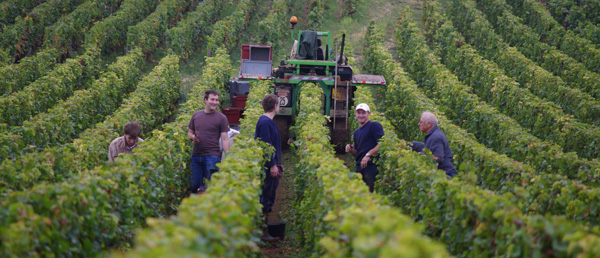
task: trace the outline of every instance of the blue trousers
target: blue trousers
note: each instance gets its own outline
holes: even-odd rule
[[[191,169],[191,193],[197,193],[199,189],[206,190],[206,184],[205,180],[210,180],[212,172],[217,170],[216,164],[220,162],[219,156],[215,155],[199,155],[195,156],[192,156],[190,169]]]
[[[373,192],[374,188],[374,184],[377,176],[379,172],[376,165],[368,165],[363,169],[358,166],[356,168],[356,172],[358,172],[362,174],[363,180],[367,185],[369,188],[369,192]]]
[[[267,213],[271,212],[275,201],[276,194],[276,190],[280,181],[280,177],[271,177],[269,167],[265,171],[265,178],[262,187],[262,192],[260,196],[260,202],[263,206],[262,209],[263,213]],[[282,169],[278,167],[280,174]]]

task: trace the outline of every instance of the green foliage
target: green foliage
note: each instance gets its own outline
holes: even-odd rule
[[[584,21],[583,24],[576,29],[575,30],[579,35],[589,40],[595,44],[597,48],[600,48],[600,25],[595,25],[589,22],[590,21]]]
[[[194,112],[204,109],[204,93],[208,90],[215,90],[219,92],[221,97],[220,98],[221,106],[229,94],[223,95],[225,91],[225,85],[228,83],[232,68],[232,66],[229,54],[222,47],[216,51],[215,56],[206,58],[206,64],[203,68],[202,72],[202,76],[197,82],[188,94],[188,101],[181,105],[178,111],[181,116],[186,113],[186,121],[184,129],[187,133],[187,126]]]
[[[591,241],[595,242],[599,240],[595,234],[590,234],[587,229],[560,217],[525,216],[521,211],[521,200],[510,194],[495,195],[487,191],[479,189],[456,179],[448,180],[442,172],[436,170],[431,162],[423,161],[425,157],[412,152],[404,142],[394,137],[388,137],[388,131],[380,144],[381,157],[379,166],[382,174],[377,190],[386,196],[396,205],[400,207],[427,227],[429,234],[448,244],[449,251],[453,254],[470,257],[474,256],[533,257],[551,253],[557,256],[578,255],[592,257],[599,251],[587,244]],[[515,162],[469,142],[469,135],[465,133],[456,136],[448,135],[448,131],[455,131],[456,127],[447,122],[442,112],[436,111],[432,101],[424,97],[414,82],[410,81],[399,65],[393,60],[380,39],[382,34],[371,27],[367,32],[367,41],[370,67],[375,67],[388,79],[388,89],[383,97],[387,116],[396,122],[396,126],[403,128],[407,123],[414,128],[421,111],[428,110],[435,112],[440,120],[440,126],[448,136],[453,151],[463,146],[471,149],[463,153],[468,154],[475,151],[473,161],[485,162],[485,164],[476,166],[476,170],[491,166],[487,170],[478,173],[492,184],[501,179],[503,167],[532,171],[528,166]],[[548,185],[541,185],[542,198],[552,198],[553,193],[546,193]],[[461,149],[454,156],[464,160]],[[512,186],[508,184],[496,188],[501,191]],[[518,176],[522,171],[512,170],[517,173],[503,176]],[[546,239],[541,243],[537,241],[542,237]],[[523,179],[524,186],[530,182]],[[533,178],[530,183],[535,185]],[[569,194],[565,192],[559,195]]]
[[[107,147],[113,139],[123,134],[123,125],[129,122],[134,121],[141,125],[144,130],[149,131],[155,128],[174,113],[176,103],[181,83],[181,79],[178,73],[179,67],[179,59],[175,56],[166,56],[161,62],[148,76],[144,77],[135,90],[117,111],[102,122],[80,134],[78,139],[59,147],[47,148],[40,152],[27,153],[14,160],[7,160],[0,165],[0,177],[2,181],[0,188],[4,194],[29,188],[41,182],[56,183],[67,179],[82,169],[91,169],[99,164],[103,164],[106,160]]]
[[[215,0],[208,0],[198,4],[194,12],[189,13],[186,18],[179,22],[176,26],[166,31],[166,43],[168,48],[185,60],[195,51],[199,49],[201,43],[206,39],[206,35],[210,35],[212,32],[212,26],[217,20],[221,12],[223,5],[223,1]]]
[[[53,69],[60,60],[65,56],[70,56],[71,49],[76,49],[80,46],[89,26],[94,22],[112,13],[120,4],[122,0],[95,0],[93,1],[88,1],[79,6],[70,14],[63,17],[53,25],[45,28],[44,41],[43,50],[38,52],[33,56],[23,57],[18,64],[14,64],[0,68],[0,91],[4,95],[21,90],[30,83],[50,73],[56,73]]]
[[[553,18],[543,5],[534,0],[507,0],[506,2],[512,6],[512,12],[516,15],[522,18],[524,23],[530,26],[538,35],[545,42],[556,47],[565,53],[571,56],[575,59],[581,62],[592,72],[600,73],[600,49],[598,49],[589,41],[578,36],[572,31],[565,31],[561,25],[556,21]],[[597,12],[592,16],[598,16]]]
[[[144,77],[138,84],[135,91],[131,93],[121,106],[103,122],[99,124],[93,129],[89,129],[83,132],[78,139],[73,142],[73,146],[77,149],[78,153],[77,157],[83,161],[80,167],[86,167],[90,168],[106,160],[106,148],[114,138],[122,135],[123,125],[130,121],[134,121],[141,125],[143,129],[147,132],[159,126],[175,113],[177,99],[179,95],[179,90],[181,86],[181,77],[179,74],[179,57],[175,55],[170,55],[163,58],[158,65],[153,69],[151,73]]]
[[[47,148],[40,152],[35,152],[24,154],[13,160],[7,160],[0,165],[0,177],[2,181],[0,188],[4,194],[14,191],[24,190],[42,182],[54,183],[64,181],[82,169],[91,169],[99,164],[103,164],[107,159],[107,148],[113,139],[123,135],[123,125],[129,122],[134,121],[141,125],[143,129],[148,132],[157,127],[174,114],[181,81],[178,71],[179,65],[177,56],[166,56],[161,62],[151,73],[143,78],[134,92],[130,94],[118,110],[94,127],[86,130],[80,134],[79,138],[70,143],[56,147]]]
[[[127,155],[113,163],[74,175],[70,181],[57,184],[38,184],[31,189],[21,192],[14,192],[8,198],[0,203],[0,235],[3,239],[0,250],[0,255],[4,257],[44,256],[90,257],[102,253],[104,249],[124,245],[129,241],[133,230],[145,225],[145,218],[152,216],[166,216],[173,213],[173,205],[177,205],[186,194],[186,179],[189,185],[189,171],[186,166],[191,150],[186,134],[179,126],[165,126],[164,131],[154,131],[151,139],[140,144],[133,155]]]
[[[196,1],[190,0],[164,0],[155,8],[157,9],[143,21],[129,28],[127,32],[127,45],[133,48],[138,47],[148,56],[163,46],[165,37],[165,32],[182,18],[184,12]]]
[[[397,41],[400,52],[400,58],[410,74],[424,90],[430,98],[435,98],[440,105],[445,107],[445,114],[462,127],[476,136],[479,141],[499,152],[507,155],[517,160],[528,163],[535,167],[538,171],[548,173],[558,173],[580,181],[586,184],[597,185],[600,178],[597,173],[600,169],[598,161],[589,161],[581,159],[574,153],[564,153],[559,146],[540,139],[533,136],[526,131],[514,120],[504,115],[480,100],[445,67],[427,46],[414,21],[404,13],[397,31]]]
[[[508,11],[509,7],[504,0],[487,0],[481,2],[482,10],[487,16],[488,21],[493,24],[496,31],[504,39],[513,46],[517,47],[521,53],[545,69],[561,77],[570,87],[577,88],[589,93],[593,97],[597,99],[600,94],[600,75],[586,69],[584,65],[559,51],[554,47],[539,41],[538,35],[529,27],[521,23],[522,20]],[[474,4],[469,4],[465,3],[458,5],[455,0],[456,7],[454,12],[474,8]],[[467,29],[462,30],[470,32],[465,33],[469,38],[473,33]],[[469,13],[478,13],[478,11],[473,10],[469,10]],[[499,47],[505,45],[501,42],[498,42]],[[480,22],[485,23],[485,19]],[[488,53],[493,51],[487,50]]]
[[[326,11],[326,7],[327,8],[325,0],[311,0],[311,2],[309,6],[309,12],[307,16],[306,29],[311,30],[317,31],[322,29],[323,21],[325,19]]]
[[[95,80],[89,88],[77,91],[66,100],[54,106],[45,113],[40,113],[31,119],[24,122],[22,126],[10,128],[10,131],[20,136],[15,139],[12,135],[8,134],[0,136],[0,144],[23,145],[33,145],[38,148],[42,148],[65,143],[78,135],[84,130],[92,126],[117,109],[125,95],[133,90],[141,75],[141,67],[144,61],[140,48],[131,51],[128,55],[121,57],[114,63],[109,66],[107,70],[99,79]],[[1,153],[9,156],[1,156],[2,160],[8,157],[14,158],[21,150],[11,153]]]
[[[0,124],[0,129],[3,131],[0,135],[0,159],[3,160],[7,158],[7,157],[14,158],[19,155],[19,153],[26,151],[29,149],[25,142],[21,134],[15,133],[11,133],[7,131],[6,124]]]
[[[107,247],[120,245],[129,240],[133,229],[143,226],[146,216],[166,216],[173,212],[172,205],[176,205],[186,192],[184,186],[188,178],[185,164],[189,158],[190,149],[184,133],[171,131],[161,132],[155,131],[152,136],[135,149],[135,154],[118,158],[116,162],[87,172],[87,168],[100,164],[97,160],[81,156],[101,156],[106,159],[106,147],[112,138],[119,135],[122,130],[122,124],[133,119],[152,128],[151,119],[155,125],[161,122],[171,111],[178,95],[180,80],[178,73],[178,56],[166,56],[161,62],[141,83],[125,105],[109,119],[95,129],[84,132],[80,141],[76,141],[69,147],[79,152],[63,148],[66,152],[46,153],[55,155],[56,160],[63,159],[62,163],[71,165],[72,172],[83,171],[75,174],[70,180],[57,184],[35,184],[35,188],[11,193],[0,205],[11,209],[3,209],[1,224],[3,241],[1,250],[2,256],[90,256],[100,253]],[[104,132],[105,139],[95,138]],[[18,172],[27,173],[35,172],[31,169]],[[96,164],[84,164],[84,160],[91,162]],[[137,51],[137,55],[141,57],[141,52]]]
[[[0,93],[4,96],[21,90],[30,83],[42,77],[51,72],[58,62],[60,54],[56,49],[47,49],[37,53],[33,56],[20,59],[18,64],[12,64],[0,67]]]
[[[578,24],[574,24],[566,21],[568,20],[572,20],[570,9],[575,5],[575,1],[565,0],[548,0],[545,5],[548,10],[555,20],[560,24],[562,24],[565,29],[571,29],[577,27]],[[573,16],[579,16],[578,14]],[[582,17],[585,18],[585,16]]]
[[[387,256],[392,257],[449,257],[442,246],[421,235],[421,227],[414,225],[409,217],[402,215],[398,210],[386,205],[386,201],[380,196],[371,194],[358,175],[344,166],[341,160],[334,158],[332,147],[329,143],[328,130],[325,117],[321,114],[321,89],[313,84],[303,84],[300,100],[302,104],[297,120],[297,130],[296,153],[299,159],[296,170],[302,173],[296,178],[302,193],[296,205],[298,213],[299,226],[303,234],[306,255],[319,255],[330,257],[362,256],[367,257]]]
[[[585,30],[592,29],[598,31],[600,27],[595,25],[599,24],[598,13],[600,10],[600,1],[596,0],[584,1],[558,0],[547,0],[545,5],[548,10],[554,19],[566,29],[576,31],[581,36],[597,44],[600,43],[598,40],[600,36],[599,34],[594,35],[585,33]]]
[[[600,13],[600,1],[598,0],[582,0],[581,3],[582,10],[585,12],[587,18],[594,24],[599,25],[600,23],[600,16],[598,16],[598,13]]]
[[[6,123],[11,126],[20,126],[25,121],[38,114],[46,111],[60,101],[70,96],[76,91],[89,87],[99,73],[101,64],[98,60],[99,52],[97,49],[91,49],[84,54],[73,59],[69,59],[64,63],[59,65],[45,76],[37,80],[26,87],[22,90],[7,96],[0,98],[0,115],[1,121]],[[53,57],[48,56],[51,60]]]
[[[247,257],[258,252],[256,235],[260,219],[261,209],[258,201],[262,180],[264,160],[264,151],[258,141],[254,140],[254,127],[258,119],[262,114],[261,98],[269,91],[270,81],[264,81],[252,85],[245,111],[245,117],[241,122],[241,134],[235,137],[235,141],[225,159],[219,165],[219,172],[212,176],[207,192],[201,195],[193,195],[182,202],[178,209],[178,215],[167,219],[152,219],[148,221],[149,228],[142,231],[136,236],[136,244],[134,249],[126,253],[127,257],[203,256],[210,257]],[[209,83],[196,85],[191,92],[196,92],[185,105],[190,106],[203,101],[203,92],[219,86],[219,82],[214,80]],[[224,60],[209,58],[207,62],[207,67],[219,67],[225,65]],[[179,113],[190,118],[192,110]],[[210,75],[207,81],[215,77]],[[160,239],[155,237],[161,235]]]
[[[367,65],[375,68],[369,72],[384,75],[388,82],[387,89],[379,91],[379,96],[383,101],[387,118],[394,122],[394,127],[400,138],[415,140],[423,136],[416,127],[423,111],[433,112],[438,118],[440,128],[447,137],[452,151],[455,165],[459,170],[458,175],[463,178],[474,172],[477,176],[476,185],[500,193],[510,192],[520,199],[514,200],[521,206],[524,213],[564,215],[568,218],[577,221],[581,220],[590,222],[594,225],[600,223],[599,208],[600,190],[596,188],[590,188],[562,176],[549,173],[543,173],[538,175],[532,167],[499,154],[487,148],[478,142],[475,137],[459,127],[453,124],[435,104],[421,92],[415,82],[410,80],[399,64],[395,62],[383,43],[381,32],[371,25],[367,31],[366,41]],[[576,206],[570,205],[582,202],[587,205]]]
[[[163,132],[155,131],[152,136],[135,149],[135,154],[117,158],[116,165],[110,164],[87,171],[106,160],[106,147],[114,137],[121,135],[123,123],[137,120],[147,131],[160,124],[173,113],[181,82],[179,74],[179,57],[171,55],[162,59],[159,65],[139,83],[137,90],[132,93],[124,105],[108,119],[94,128],[85,131],[78,140],[63,147],[50,148],[38,156],[23,156],[32,160],[18,160],[24,164],[22,170],[18,167],[8,167],[8,163],[4,162],[2,171],[5,184],[13,183],[14,190],[23,190],[12,192],[0,205],[11,208],[2,214],[1,224],[3,241],[0,253],[4,256],[51,256],[92,256],[111,246],[117,246],[131,237],[131,230],[144,225],[147,216],[165,216],[173,213],[173,208],[186,193],[188,176],[186,165],[191,151],[184,132],[169,131]],[[40,180],[51,180],[55,182],[66,180],[57,184],[40,184]],[[42,178],[27,178],[36,173]],[[142,55],[140,51],[136,51],[139,59]],[[72,174],[65,174],[68,168]],[[63,200],[57,203],[55,198]],[[8,169],[14,174],[8,174]]]
[[[154,0],[124,0],[117,12],[106,18],[96,23],[85,36],[86,49],[90,46],[95,46],[101,49],[105,54],[113,52],[126,44],[127,40],[127,34],[129,26],[132,26],[143,20],[146,16],[153,12],[158,4],[158,2]]]
[[[478,48],[480,54],[489,59],[496,62],[508,75],[514,78],[536,95],[551,101],[560,105],[566,113],[571,114],[585,122],[596,125],[600,125],[600,102],[589,95],[577,89],[569,88],[563,80],[551,74],[528,59],[516,49],[511,47],[504,43],[501,37],[493,32],[492,25],[483,18],[481,12],[473,8],[472,9],[473,1],[463,1],[459,3],[455,1],[450,11],[454,25],[468,38],[469,42]],[[461,14],[462,19],[455,19],[452,15],[457,13]],[[481,33],[481,31],[486,31],[486,33]]]
[[[217,49],[223,47],[228,52],[230,52],[238,46],[239,38],[244,30],[248,26],[255,3],[255,0],[240,0],[235,10],[232,14],[216,23],[213,28],[212,33],[207,39],[207,49],[213,54]]]
[[[358,11],[358,7],[366,1],[364,0],[344,0],[342,6],[343,11],[342,16],[343,17],[347,16],[350,17],[354,17],[354,16]]]
[[[599,254],[597,244],[587,245],[591,242],[600,243],[596,232],[589,232],[587,228],[581,226],[562,217],[533,215],[525,216],[515,204],[514,196],[510,194],[497,195],[470,185],[455,179],[447,179],[443,171],[435,170],[432,165],[425,162],[417,162],[424,157],[408,149],[405,142],[388,137],[380,143],[382,180],[377,190],[384,194],[396,205],[425,225],[430,235],[438,238],[447,245],[450,253],[467,257],[486,257],[491,256],[514,257],[540,257],[549,253],[560,257],[573,256],[592,257]]]
[[[0,66],[2,66],[6,65],[11,64],[13,60],[9,55],[4,49],[0,47]]]
[[[13,57],[15,61],[20,59],[27,55],[29,55],[40,47],[43,41],[45,27],[54,23],[63,15],[70,12],[83,2],[83,0],[48,0],[48,1],[36,7],[25,17],[16,17],[15,23],[5,28],[0,37],[1,46]]]
[[[29,12],[36,6],[46,1],[47,0],[7,0],[0,3],[0,27],[6,26],[15,22],[15,18],[19,16],[25,16]]]
[[[196,86],[204,88],[205,84],[212,87],[209,89],[216,90],[219,94],[220,106],[221,108],[228,105],[229,101],[229,94],[226,89],[230,79],[231,73],[233,69],[228,52],[224,48],[220,48],[215,51],[215,56],[211,57],[207,57],[206,62],[208,64],[203,67],[203,74],[201,79],[197,82]],[[200,99],[200,101],[191,106],[187,106],[192,102],[186,102],[183,107],[184,108],[192,113],[199,110],[204,109],[204,92],[207,90],[199,91],[192,90],[189,94],[190,98],[196,99]]]
[[[85,35],[91,25],[95,22],[108,16],[116,10],[123,0],[88,0],[80,5],[69,14],[63,17],[51,26],[45,28],[43,47],[44,49],[51,48],[55,48],[61,53],[69,53],[73,49],[77,49],[84,43]]]
[[[600,153],[600,130],[595,126],[577,121],[570,115],[565,114],[560,107],[551,102],[545,101],[534,95],[527,89],[520,88],[518,83],[511,78],[506,76],[496,63],[486,60],[480,56],[474,48],[467,44],[462,45],[455,43],[465,41],[447,18],[439,13],[430,15],[437,15],[436,19],[442,20],[443,24],[433,32],[435,47],[444,64],[464,83],[471,86],[468,90],[473,92],[489,104],[495,107],[501,112],[517,120],[520,125],[530,130],[531,134],[540,138],[559,144],[565,152],[575,151],[580,156],[586,158],[597,158]]]
[[[286,21],[289,19],[289,14],[287,0],[274,0],[269,13],[266,18],[265,18],[258,23],[259,41],[262,44],[271,45],[276,53],[285,53],[284,51],[288,50],[288,44],[283,44],[289,41],[289,28]]]

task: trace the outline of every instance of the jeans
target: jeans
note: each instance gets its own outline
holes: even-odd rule
[[[367,185],[369,187],[369,191],[373,193],[374,188],[374,184],[376,179],[376,177],[379,173],[376,165],[368,165],[363,169],[361,169],[360,166],[356,166],[356,171],[361,173],[363,178],[363,180]]]
[[[219,156],[215,155],[201,155],[197,156],[192,156],[191,161],[191,189],[192,193],[197,193],[199,189],[206,190],[206,184],[205,179],[210,181],[212,171],[216,171],[217,169],[216,164],[220,162]]]
[[[266,167],[265,172],[265,178],[262,187],[262,192],[260,196],[260,203],[263,205],[262,210],[264,214],[271,212],[275,201],[276,194],[276,190],[280,181],[280,177],[270,177],[270,169]],[[281,173],[281,169],[278,165],[279,172]]]

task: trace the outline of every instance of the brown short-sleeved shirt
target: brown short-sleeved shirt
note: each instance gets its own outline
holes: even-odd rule
[[[229,132],[229,125],[226,117],[223,113],[216,111],[212,113],[207,113],[203,110],[194,113],[187,128],[193,131],[200,142],[198,144],[194,144],[192,155],[220,155],[219,140],[222,132]]]

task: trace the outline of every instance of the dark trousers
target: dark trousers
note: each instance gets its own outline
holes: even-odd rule
[[[362,174],[363,180],[367,185],[369,188],[369,192],[373,192],[374,188],[374,184],[377,176],[379,172],[376,165],[368,165],[363,169],[361,169],[360,166],[356,166],[356,171]]]
[[[205,180],[210,180],[212,171],[217,170],[216,164],[220,162],[220,157],[215,155],[196,155],[191,158],[191,193],[197,193],[199,188],[203,191],[206,190],[206,184]]]
[[[263,206],[262,209],[263,213],[267,213],[271,212],[275,201],[276,194],[276,190],[280,181],[280,177],[271,177],[269,167],[265,171],[265,178],[262,187],[262,192],[260,196],[260,202]],[[280,174],[281,170],[278,166]]]

